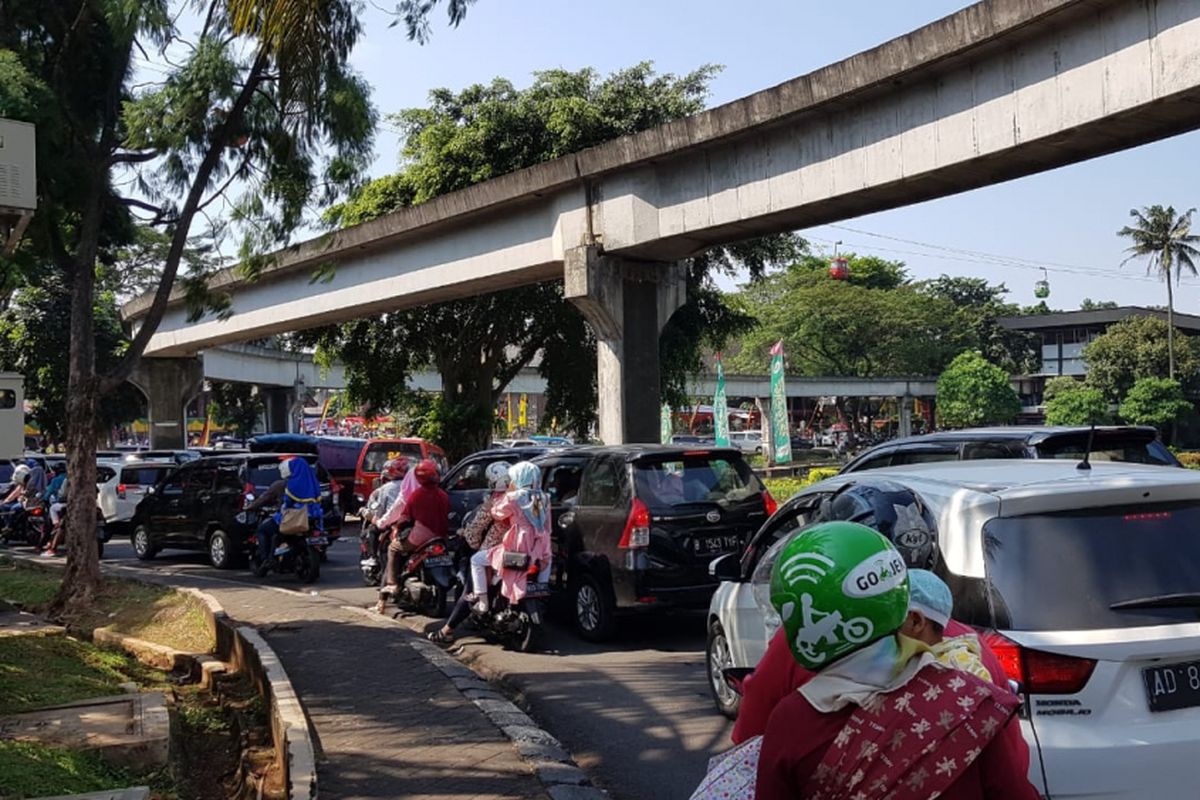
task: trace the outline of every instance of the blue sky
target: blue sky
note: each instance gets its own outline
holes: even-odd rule
[[[408,42],[400,28],[387,28],[389,18],[373,8],[368,9],[366,34],[352,60],[375,88],[375,102],[382,113],[424,104],[429,89],[443,86],[456,89],[501,75],[522,86],[536,69],[594,67],[606,73],[643,60],[652,60],[660,71],[685,72],[707,62],[725,66],[713,85],[712,104],[723,103],[800,75],[909,31],[967,5],[949,0],[910,0],[906,2],[783,0],[734,3],[711,0],[607,0],[589,3],[542,0],[478,0],[460,29],[448,29],[441,9],[436,12],[433,39],[423,46]],[[1076,308],[1083,297],[1133,304],[1165,304],[1165,288],[1135,263],[1121,267],[1123,243],[1114,232],[1127,222],[1129,208],[1161,202],[1183,210],[1200,204],[1200,133],[1193,133],[1111,156],[955,196],[801,232],[819,251],[842,239],[842,247],[906,261],[914,277],[935,277],[942,273],[978,276],[1008,284],[1013,302],[1033,304],[1033,284],[1047,267],[1053,307]],[[398,138],[385,128],[379,132],[374,173],[381,176],[395,168]],[[1176,297],[1178,310],[1200,314],[1199,281],[1186,279]],[[1002,256],[999,260],[960,251]]]

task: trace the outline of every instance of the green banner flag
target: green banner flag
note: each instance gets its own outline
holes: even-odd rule
[[[770,429],[774,447],[774,461],[779,464],[791,463],[792,458],[787,399],[784,374],[783,344],[781,339],[771,350],[771,377],[770,388],[771,394]]]
[[[717,375],[716,390],[713,402],[714,436],[716,445],[720,447],[730,447],[727,399],[726,400],[725,378],[720,355],[718,352],[716,364]]]
[[[664,403],[661,408],[660,421],[660,444],[670,444],[673,436],[673,432],[672,411],[670,406]]]

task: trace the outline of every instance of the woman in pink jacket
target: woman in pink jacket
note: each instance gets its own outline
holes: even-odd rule
[[[500,501],[495,503],[491,511],[493,518],[508,525],[500,543],[489,551],[489,564],[500,578],[502,594],[512,603],[517,603],[524,597],[529,574],[536,567],[540,575],[550,575],[551,559],[551,520],[550,497],[540,489],[541,471],[536,465],[527,461],[515,463],[509,470],[510,489]],[[505,553],[514,562],[513,554],[527,555],[525,567],[505,566]]]

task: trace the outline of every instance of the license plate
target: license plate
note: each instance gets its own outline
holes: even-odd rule
[[[325,545],[327,541],[326,537],[322,536],[316,536],[314,537],[309,537],[307,540],[308,544],[313,545]]]
[[[737,550],[740,546],[740,539],[736,534],[701,537],[692,538],[694,552],[699,555],[709,555],[729,553]]]
[[[424,562],[426,566],[433,567],[448,567],[453,565],[453,558],[448,555],[438,555],[427,557]]]
[[[541,598],[550,596],[550,587],[548,583],[540,582],[528,582],[526,588],[526,598]]]
[[[1147,692],[1150,710],[1155,712],[1200,706],[1200,661],[1188,662],[1145,668],[1142,673]]]

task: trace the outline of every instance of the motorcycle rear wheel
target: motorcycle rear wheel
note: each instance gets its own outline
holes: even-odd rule
[[[295,554],[295,572],[301,583],[310,584],[318,581],[320,570],[320,562],[311,548],[306,546]]]
[[[447,604],[447,594],[445,589],[436,583],[428,585],[428,591],[422,593],[422,600],[419,606],[418,611],[425,616],[437,618],[445,616]]]

